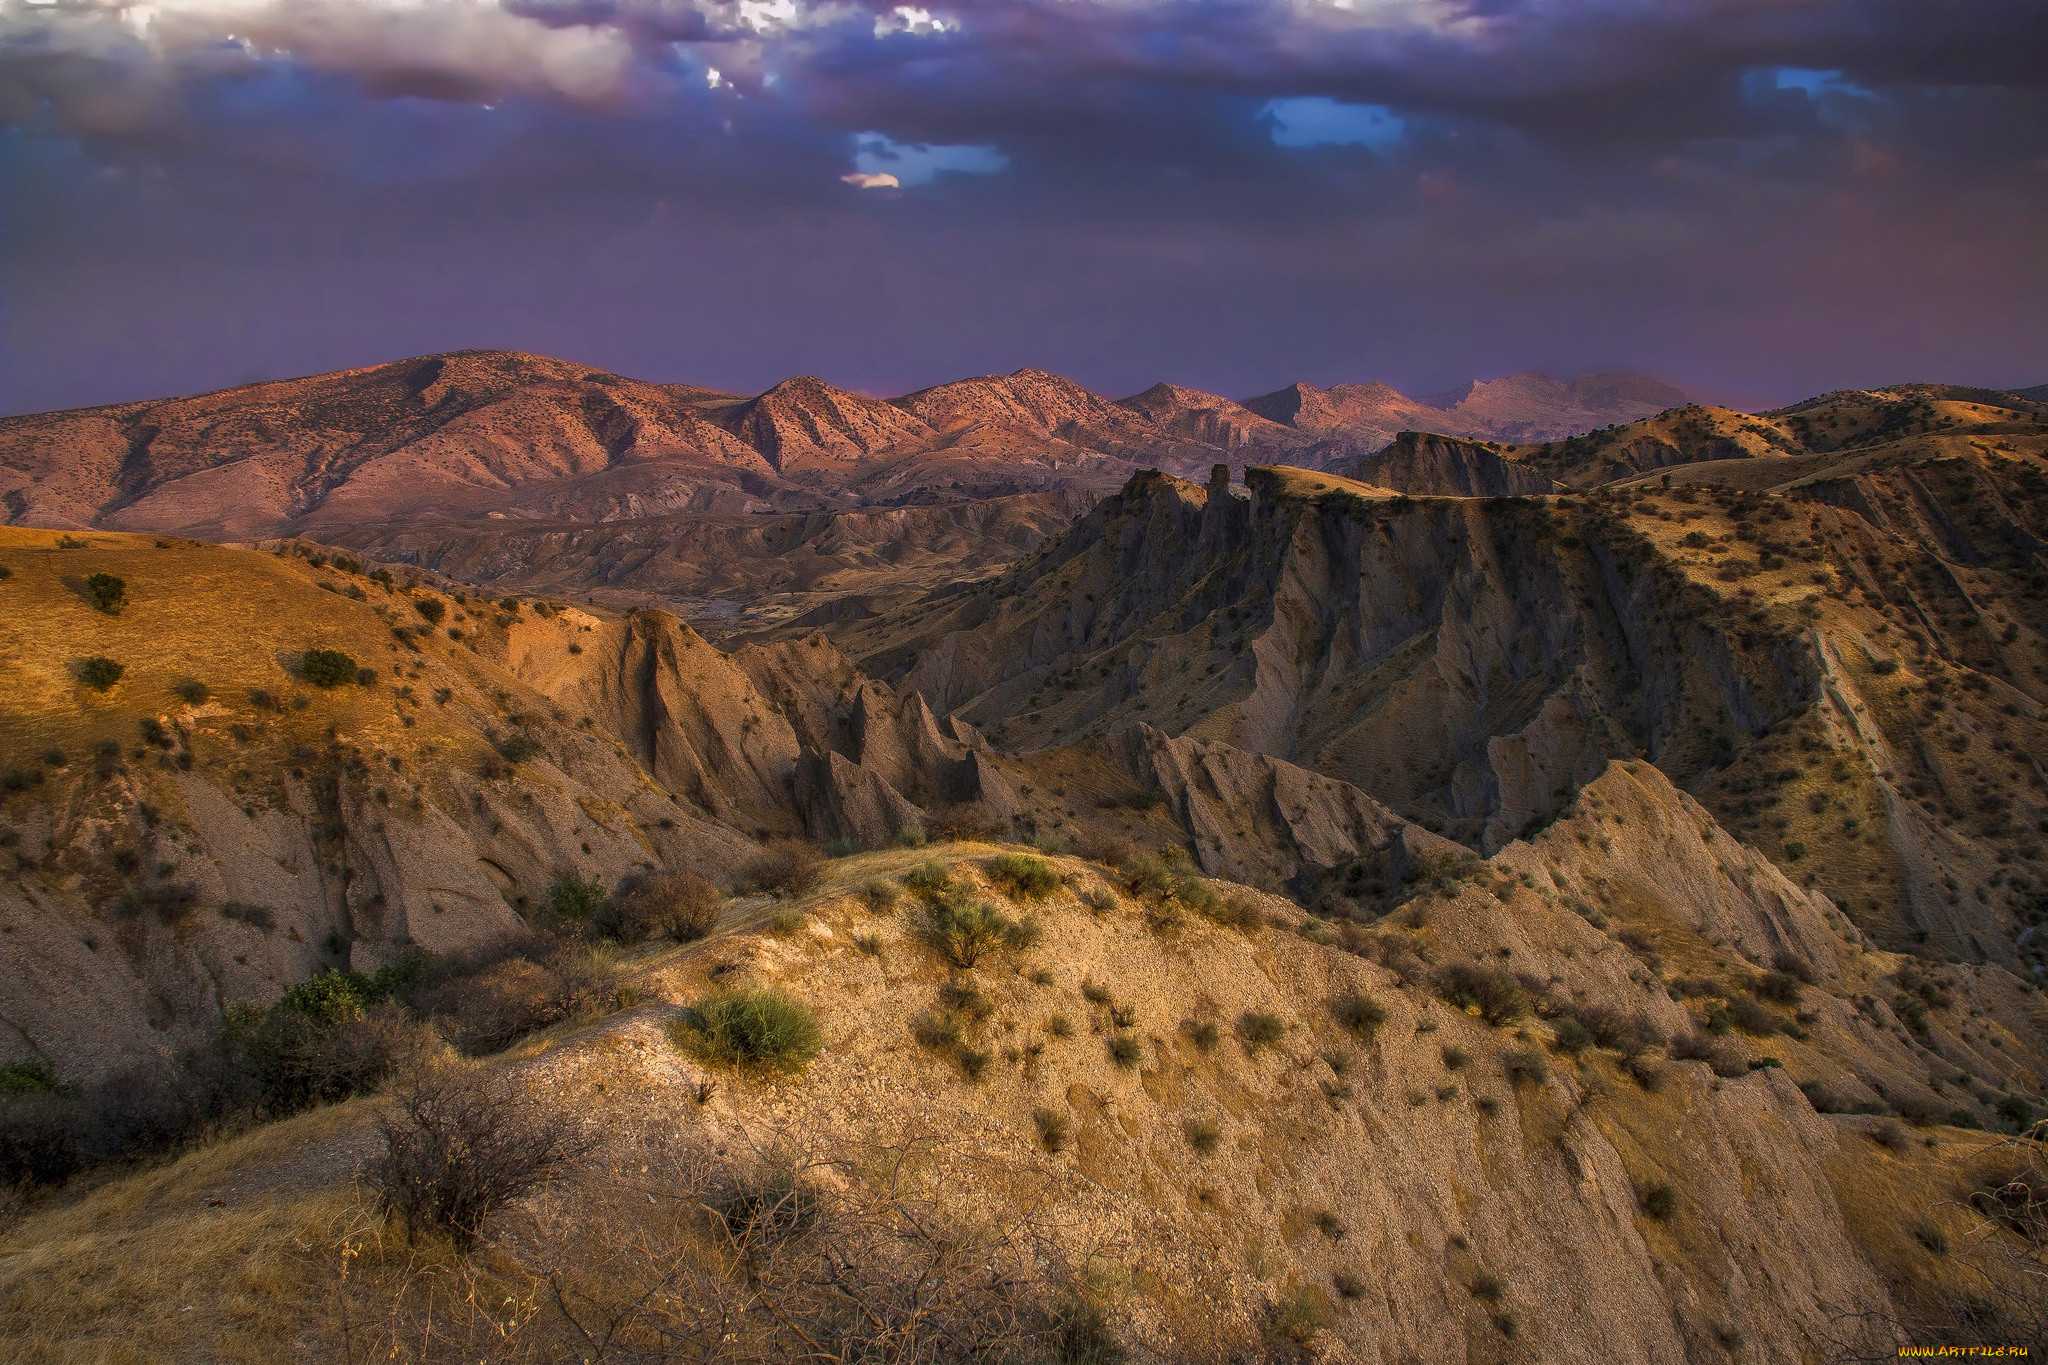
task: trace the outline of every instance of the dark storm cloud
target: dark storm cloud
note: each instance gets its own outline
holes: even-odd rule
[[[463,343],[567,350],[621,370],[748,387],[803,368],[886,391],[978,368],[1048,363],[1109,389],[1170,377],[1244,392],[1293,379],[1383,377],[1427,387],[1504,369],[1635,364],[1742,398],[1918,375],[2037,382],[2047,377],[2048,7],[2035,0],[1299,0],[978,0],[970,5],[741,0],[0,0],[0,173],[11,207],[0,270],[12,294],[0,405],[14,410],[242,379],[251,365],[308,369]]]

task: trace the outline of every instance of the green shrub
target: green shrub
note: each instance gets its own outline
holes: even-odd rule
[[[1034,901],[1046,899],[1057,892],[1062,884],[1058,875],[1043,858],[1033,855],[1012,853],[998,856],[984,864],[984,869],[991,880],[1016,899]]]
[[[986,902],[946,900],[933,907],[927,926],[927,937],[950,964],[963,969],[973,969],[984,956],[1005,946],[1020,929],[1018,924]]]
[[[1214,1049],[1220,1040],[1220,1030],[1213,1020],[1199,1020],[1188,1027],[1188,1035],[1198,1050],[1206,1052]]]
[[[516,764],[528,761],[540,751],[540,746],[531,738],[523,733],[514,732],[496,745],[497,752],[508,762]]]
[[[1594,1044],[1593,1034],[1575,1018],[1566,1017],[1557,1021],[1554,1032],[1553,1048],[1563,1055],[1575,1057]]]
[[[35,1095],[60,1093],[62,1088],[45,1063],[37,1058],[0,1065],[0,1097],[15,1098]]]
[[[1510,1053],[1504,1060],[1504,1066],[1508,1077],[1513,1084],[1529,1083],[1541,1084],[1549,1078],[1549,1066],[1540,1051],[1533,1049]]]
[[[1277,1334],[1300,1345],[1305,1345],[1320,1331],[1330,1326],[1335,1319],[1335,1312],[1326,1292],[1316,1285],[1302,1285],[1281,1296],[1272,1309],[1271,1326]]]
[[[1224,912],[1224,900],[1207,879],[1191,872],[1184,872],[1175,876],[1173,884],[1173,898],[1186,908],[1211,919],[1220,919]]]
[[[302,1015],[318,1026],[330,1028],[361,1016],[373,1001],[373,989],[370,979],[357,972],[330,970],[288,987],[278,1004],[278,1008]]]
[[[124,665],[104,656],[93,656],[80,660],[76,667],[76,674],[80,682],[99,691],[107,691],[118,682],[125,672]]]
[[[1754,994],[1761,1000],[1788,1007],[1796,1007],[1801,1001],[1802,983],[1799,978],[1788,972],[1775,970],[1762,974],[1753,988]]]
[[[125,603],[125,583],[119,576],[97,571],[85,580],[85,589],[97,608],[104,613],[117,614]]]
[[[1117,1033],[1108,1038],[1107,1049],[1112,1060],[1118,1067],[1129,1068],[1136,1067],[1142,1059],[1142,1046],[1136,1037],[1125,1033]]]
[[[446,610],[446,604],[437,598],[419,598],[414,600],[413,605],[419,615],[432,625],[438,625],[443,618]]]
[[[1133,895],[1149,897],[1163,897],[1172,893],[1175,887],[1174,871],[1156,854],[1144,853],[1126,859],[1121,867],[1125,888]]]
[[[1370,1039],[1387,1020],[1387,1010],[1378,1001],[1363,993],[1352,993],[1339,998],[1335,1003],[1333,1012],[1341,1025],[1362,1039]]]
[[[935,858],[930,858],[912,869],[903,877],[903,884],[913,892],[924,895],[940,895],[952,889],[953,881],[946,864]]]
[[[300,661],[300,673],[310,683],[321,688],[330,688],[354,682],[357,674],[357,662],[344,651],[317,648],[304,651]]]
[[[1040,1142],[1048,1151],[1057,1153],[1068,1145],[1071,1135],[1069,1121],[1062,1115],[1048,1108],[1037,1108],[1033,1114],[1033,1120],[1038,1132]]]
[[[1265,917],[1253,900],[1242,894],[1233,894],[1226,896],[1215,896],[1212,902],[1193,906],[1218,924],[1238,930],[1248,935],[1255,935],[1265,927]],[[1208,883],[1202,882],[1203,887],[1207,889]]]
[[[825,861],[816,849],[801,840],[786,839],[773,842],[760,854],[744,863],[735,874],[733,888],[736,894],[771,893],[781,899],[794,899],[812,893],[822,881]]]
[[[1274,1014],[1255,1011],[1247,1011],[1240,1015],[1237,1024],[1238,1036],[1248,1051],[1255,1053],[1265,1047],[1278,1044],[1285,1036],[1286,1029],[1284,1021]]]
[[[793,1073],[800,1071],[822,1050],[822,1032],[812,1011],[777,989],[765,988],[759,990],[723,992],[704,998],[686,1011],[673,1030],[678,1042],[705,1060],[731,1065],[748,1066]]]
[[[863,898],[871,911],[878,914],[893,913],[899,899],[899,889],[895,883],[880,878],[869,882],[863,891]]]
[[[1498,969],[1466,964],[1453,964],[1438,971],[1435,978],[1436,989],[1442,998],[1461,1009],[1475,1011],[1490,1025],[1501,1026],[1529,1013],[1531,1002],[1528,994],[1511,975]]]

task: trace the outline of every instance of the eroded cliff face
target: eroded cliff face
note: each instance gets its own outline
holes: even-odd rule
[[[2025,457],[1892,463],[1783,494],[1660,486],[1582,497],[1413,497],[1296,469],[1251,470],[1245,498],[1220,475],[1204,488],[1159,475],[1141,478],[1001,579],[834,629],[852,655],[985,729],[1000,747],[1029,752],[1115,734],[1134,722],[1284,760],[1355,786],[1403,816],[1488,853],[1549,818],[1613,758],[1647,758],[1783,864],[1828,890],[1892,944],[1937,941],[1945,952],[2015,962],[2015,936],[2048,912],[2036,825],[2048,814],[2048,788],[2025,755],[2042,735],[2043,642],[2027,611],[2046,479]]]
[[[1506,499],[1410,499],[1290,471],[1254,471],[1250,500],[1160,477],[1135,484],[1009,578],[912,624],[924,637],[902,682],[1022,747],[1073,739],[1133,720],[1289,760],[1358,786],[1406,814],[1492,849],[1546,814],[1615,755],[1647,754],[1688,780],[1737,742],[1789,715],[1811,690],[1813,666],[1803,642],[1726,629],[1707,619],[1632,537],[1545,503]],[[843,637],[857,649],[864,631],[854,626]]]

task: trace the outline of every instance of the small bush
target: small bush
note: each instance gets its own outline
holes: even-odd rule
[[[815,891],[822,881],[825,861],[815,848],[800,840],[786,839],[772,842],[764,852],[743,864],[735,875],[733,887],[736,894],[768,893],[783,899],[796,899]]]
[[[1498,969],[1464,964],[1453,964],[1440,970],[1436,975],[1435,984],[1438,992],[1445,1000],[1461,1009],[1475,1012],[1490,1025],[1500,1026],[1527,1015],[1531,1006],[1528,994],[1512,976]]]
[[[1043,858],[1025,854],[1002,854],[983,865],[991,880],[1016,899],[1034,901],[1046,899],[1057,892],[1061,885],[1058,875]]]
[[[1069,1123],[1064,1116],[1048,1108],[1037,1108],[1033,1114],[1033,1120],[1038,1132],[1040,1142],[1048,1151],[1056,1153],[1063,1150],[1069,1143],[1071,1135]]]
[[[1454,1045],[1447,1045],[1441,1049],[1441,1058],[1446,1068],[1454,1071],[1462,1069],[1470,1064],[1470,1056],[1465,1050]]]
[[[984,901],[949,901],[934,906],[927,925],[927,937],[949,963],[958,968],[973,969],[984,956],[1005,946],[1019,929],[1018,924]]]
[[[76,675],[81,683],[96,690],[107,691],[121,679],[125,671],[124,665],[106,656],[92,656],[80,660],[76,667]]]
[[[190,705],[201,705],[210,698],[210,688],[203,682],[190,677],[177,683],[172,691]]]
[[[1738,998],[1728,1004],[1728,1015],[1734,1027],[1754,1036],[1767,1037],[1780,1032],[1783,1026],[1779,1018],[1753,999]]]
[[[944,894],[953,888],[953,880],[945,863],[935,858],[930,858],[909,871],[903,878],[903,884],[914,893],[931,896]]]
[[[1247,1051],[1255,1053],[1267,1046],[1277,1045],[1284,1037],[1286,1030],[1284,1022],[1277,1015],[1254,1011],[1245,1011],[1239,1018],[1237,1026],[1238,1035]]]
[[[1128,1033],[1117,1033],[1108,1038],[1107,1049],[1112,1060],[1118,1067],[1129,1068],[1136,1067],[1142,1059],[1142,1047],[1138,1039]]]
[[[899,899],[899,890],[896,884],[886,880],[878,879],[869,882],[863,891],[863,898],[870,910],[878,915],[894,912]]]
[[[489,1218],[512,1203],[550,1183],[593,1146],[563,1118],[539,1116],[530,1100],[507,1081],[450,1069],[417,1073],[398,1089],[392,1111],[380,1121],[386,1148],[371,1168],[370,1178],[388,1214],[404,1227],[409,1239],[429,1229],[445,1232],[461,1255],[477,1247]]]
[[[857,935],[854,940],[856,948],[863,953],[870,956],[879,957],[883,954],[884,944],[879,934],[869,932]]]
[[[538,918],[544,924],[571,924],[594,927],[606,913],[609,901],[606,890],[601,882],[571,874],[552,883],[545,894],[538,912]]]
[[[1575,1018],[1565,1017],[1556,1022],[1552,1047],[1562,1055],[1576,1057],[1595,1042],[1592,1033]]]
[[[1669,1184],[1657,1183],[1644,1188],[1639,1197],[1639,1205],[1644,1213],[1651,1218],[1661,1222],[1670,1220],[1676,1212],[1678,1203],[1676,1193]]]
[[[7,1063],[0,1067],[0,1097],[10,1098],[59,1093],[63,1089],[45,1063],[38,1059]]]
[[[1335,1319],[1335,1312],[1327,1294],[1318,1285],[1303,1285],[1278,1298],[1272,1310],[1271,1326],[1277,1334],[1300,1345],[1305,1345],[1320,1331],[1330,1326]]]
[[[1045,1028],[1053,1037],[1065,1039],[1072,1036],[1075,1030],[1072,1020],[1063,1013],[1055,1013],[1046,1019]]]
[[[1199,1020],[1188,1027],[1189,1038],[1199,1050],[1205,1052],[1213,1050],[1220,1040],[1220,1030],[1213,1020]]]
[[[1159,856],[1152,854],[1139,854],[1125,860],[1121,867],[1125,887],[1131,894],[1144,897],[1164,897],[1170,895],[1176,886],[1172,868]]]
[[[438,625],[445,615],[446,604],[439,599],[429,597],[414,599],[413,606],[417,613],[427,622],[432,625]]]
[[[85,580],[85,587],[88,595],[99,610],[108,614],[117,614],[125,603],[125,583],[119,576],[97,571]]]
[[[1188,1121],[1185,1126],[1184,1133],[1190,1145],[1198,1154],[1208,1155],[1214,1152],[1220,1144],[1222,1130],[1214,1119],[1201,1118]]]
[[[1788,972],[1774,970],[1762,975],[1752,990],[1759,1000],[1787,1007],[1796,1007],[1801,1001],[1802,982],[1798,977]]]
[[[680,1042],[705,1060],[734,1065],[751,1066],[791,1073],[801,1071],[822,1049],[822,1032],[814,1013],[777,989],[718,993],[702,1000],[685,1012],[676,1031]]]
[[[723,901],[716,887],[702,877],[686,873],[647,873],[632,879],[601,911],[593,914],[593,922],[601,931],[628,944],[658,937],[678,942],[692,942],[706,937],[718,925]]]
[[[1333,1275],[1332,1282],[1340,1297],[1347,1301],[1356,1301],[1365,1297],[1368,1291],[1364,1282],[1351,1275],[1340,1272]]]
[[[540,745],[525,733],[515,732],[496,744],[495,748],[500,756],[510,763],[516,764],[528,761],[540,752]]]
[[[1530,1049],[1509,1054],[1504,1061],[1505,1072],[1512,1083],[1518,1085],[1525,1082],[1540,1085],[1548,1079],[1549,1067],[1540,1051]]]
[[[1468,1289],[1472,1296],[1489,1303],[1498,1303],[1504,1295],[1504,1287],[1499,1279],[1490,1273],[1482,1271],[1475,1276]]]
[[[357,664],[353,657],[342,651],[316,648],[305,651],[300,659],[300,673],[309,683],[322,688],[331,688],[355,682],[357,673]]]
[[[1333,1010],[1338,1023],[1362,1039],[1369,1040],[1387,1020],[1387,1010],[1378,1001],[1363,993],[1353,993],[1340,997],[1335,1003]]]

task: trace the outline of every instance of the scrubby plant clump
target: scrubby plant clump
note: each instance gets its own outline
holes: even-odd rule
[[[973,969],[983,957],[1008,945],[1024,932],[1020,924],[985,901],[954,898],[941,901],[931,909],[926,936],[953,967]]]
[[[103,656],[91,656],[80,661],[76,669],[77,677],[81,683],[96,690],[103,691],[111,689],[125,673],[125,666],[110,658]]]
[[[716,887],[702,877],[686,873],[649,873],[627,883],[595,919],[602,932],[629,944],[657,937],[688,943],[706,937],[717,925],[723,902]]]
[[[801,1071],[822,1051],[822,1032],[815,1015],[799,1002],[775,988],[725,992],[706,997],[687,1010],[674,1028],[678,1043],[707,1061],[793,1073]]]
[[[558,879],[550,885],[539,910],[539,919],[544,923],[571,923],[579,925],[594,925],[607,910],[608,898],[604,885],[599,881],[572,874]]]
[[[1531,1006],[1529,995],[1512,975],[1497,969],[1465,964],[1453,964],[1440,970],[1434,979],[1439,996],[1457,1007],[1477,1014],[1490,1025],[1499,1026],[1527,1015]]]
[[[743,864],[734,876],[733,888],[736,894],[771,894],[783,899],[799,898],[815,890],[822,881],[825,860],[812,845],[791,839],[774,841],[760,854]]]
[[[1045,899],[1058,891],[1061,883],[1057,874],[1044,858],[1027,854],[1003,854],[984,864],[989,878],[1015,899],[1036,901]]]
[[[356,680],[358,667],[353,657],[340,650],[317,648],[307,650],[301,655],[300,668],[302,676],[313,685],[323,688],[331,688],[348,684]]]
[[[108,614],[117,614],[126,602],[124,579],[101,571],[89,576],[85,581],[85,588],[97,609]]]
[[[1387,1020],[1386,1008],[1368,994],[1352,993],[1341,997],[1334,1004],[1334,1014],[1341,1025],[1362,1039],[1370,1039]]]

